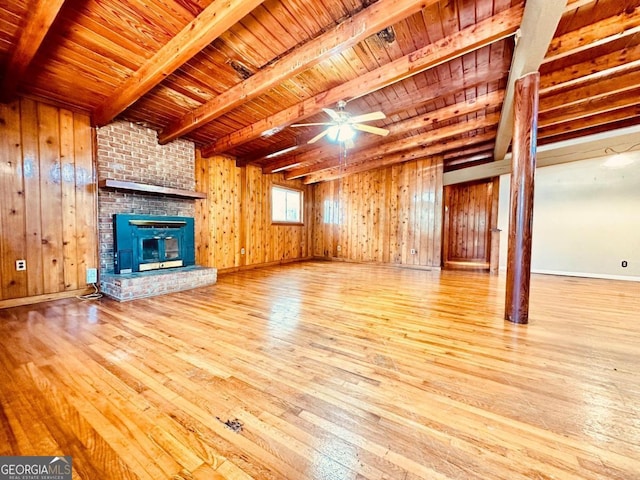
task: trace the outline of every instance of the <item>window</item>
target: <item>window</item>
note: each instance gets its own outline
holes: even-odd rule
[[[303,221],[303,191],[277,186],[272,186],[272,222],[301,224]]]

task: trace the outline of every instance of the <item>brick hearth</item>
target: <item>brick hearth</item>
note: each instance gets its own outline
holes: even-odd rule
[[[192,266],[183,268],[126,274],[102,273],[100,281],[100,289],[102,293],[119,301],[126,301],[171,293],[214,284],[217,280],[217,269],[198,266]]]

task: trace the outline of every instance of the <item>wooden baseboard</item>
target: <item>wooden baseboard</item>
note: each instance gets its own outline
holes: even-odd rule
[[[93,292],[93,288],[86,288],[55,293],[19,298],[3,300],[0,300],[0,309],[33,304],[66,298],[78,296]]]
[[[218,268],[218,275],[235,272],[255,269],[285,264],[298,262],[307,261],[314,259],[314,257],[303,257],[301,258],[289,259],[285,259],[276,261],[257,264],[247,265],[234,267],[222,268]]]
[[[345,258],[335,257],[319,256],[315,256],[311,259],[319,261],[329,261],[351,263],[366,265],[373,265],[385,267],[400,268],[420,270],[431,271],[437,271],[441,270],[441,266],[428,266],[422,265],[402,264],[398,264],[378,262],[371,262],[359,261]]]

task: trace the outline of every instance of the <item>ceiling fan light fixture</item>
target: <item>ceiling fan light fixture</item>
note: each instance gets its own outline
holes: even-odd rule
[[[351,125],[347,124],[343,124],[339,125],[335,125],[331,126],[328,130],[327,137],[333,142],[337,142],[341,143],[346,142],[353,139],[356,135],[356,131]]]
[[[384,113],[380,111],[366,113],[353,116],[344,110],[346,103],[344,100],[338,102],[338,109],[323,108],[322,110],[330,117],[330,121],[326,122],[303,123],[290,125],[294,127],[326,126],[328,127],[307,141],[308,144],[312,144],[325,137],[331,142],[343,144],[347,148],[353,148],[353,140],[359,131],[384,136],[389,135],[389,130],[383,128],[367,125],[366,122],[377,120],[385,119],[386,117]]]

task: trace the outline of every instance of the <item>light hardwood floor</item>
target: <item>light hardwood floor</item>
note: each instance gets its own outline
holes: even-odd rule
[[[533,275],[529,326],[504,322],[504,278],[475,272],[427,271],[331,262],[310,262],[222,275],[215,286],[133,302],[63,300],[0,311],[0,455],[72,455],[75,480],[144,479],[506,479],[639,479],[640,473],[640,285],[635,283]]]

